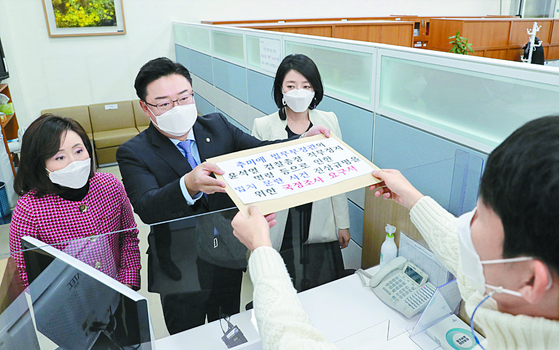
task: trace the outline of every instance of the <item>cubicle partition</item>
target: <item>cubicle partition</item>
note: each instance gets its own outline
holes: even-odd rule
[[[515,129],[527,121],[542,116],[559,113],[559,69],[507,61],[357,41],[211,25],[173,22],[176,59],[191,70],[197,106],[200,113],[220,112],[241,129],[250,132],[255,118],[277,111],[271,92],[276,68],[285,55],[296,53],[306,54],[314,60],[320,70],[325,88],[325,97],[317,109],[335,112],[339,120],[344,141],[382,168],[395,168],[401,170],[419,190],[435,199],[456,216],[474,207],[477,196],[479,181],[488,154]],[[346,250],[347,257],[360,256],[363,227],[365,189],[348,193],[354,250]]]

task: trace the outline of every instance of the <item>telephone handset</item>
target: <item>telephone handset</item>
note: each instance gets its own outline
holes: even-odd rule
[[[370,285],[377,296],[385,303],[398,311],[408,318],[413,316],[423,310],[435,292],[435,288],[432,284],[427,282],[429,276],[404,257],[400,256],[390,261],[373,276],[370,280]]]

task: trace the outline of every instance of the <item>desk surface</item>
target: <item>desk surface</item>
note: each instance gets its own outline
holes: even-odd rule
[[[381,348],[385,345],[390,345],[390,349],[421,349],[408,337],[408,332],[415,324],[419,316],[407,319],[397,312],[387,306],[377,298],[370,288],[364,288],[358,276],[354,274],[298,294],[300,299],[314,326],[341,349],[368,349],[373,343]],[[221,338],[223,333],[218,320],[156,341],[156,349],[227,349]],[[241,350],[251,350],[262,349],[252,309],[232,316],[230,321],[239,327],[249,342],[234,348]],[[367,271],[374,274],[379,267],[373,267]],[[224,321],[223,328],[227,327]]]

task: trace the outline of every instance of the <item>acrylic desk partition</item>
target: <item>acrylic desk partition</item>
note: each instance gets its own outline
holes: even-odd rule
[[[76,348],[95,348],[104,344],[116,344],[124,348],[137,346],[141,349],[153,349],[154,328],[167,327],[161,319],[155,325],[151,318],[153,312],[162,312],[152,307],[163,307],[145,299],[151,294],[164,301],[181,300],[187,302],[200,302],[210,291],[204,281],[205,277],[197,267],[200,260],[214,265],[244,270],[247,265],[247,250],[232,234],[231,221],[239,210],[233,208],[150,225],[139,225],[141,246],[150,241],[153,260],[151,289],[159,294],[147,293],[148,280],[144,279],[139,294],[118,281],[119,261],[109,252],[114,244],[135,236],[135,231],[112,232],[59,243],[51,246],[27,237],[23,238],[26,249],[10,255],[7,247],[0,257],[2,281],[0,285],[0,339],[13,348],[37,349]],[[344,268],[343,259],[336,242],[306,245],[303,230],[298,226],[299,218],[295,217],[289,248],[283,249],[281,253],[293,277],[293,283],[298,291],[307,291],[353,273]],[[171,234],[170,252],[174,263],[181,271],[182,278],[177,281],[172,279],[161,269],[156,246],[148,232],[155,228],[166,230]],[[25,272],[30,285],[25,291],[14,258],[25,258]],[[140,248],[140,262],[144,271],[148,269],[145,248]],[[246,310],[243,302],[239,311]],[[182,349],[196,348],[187,346]]]

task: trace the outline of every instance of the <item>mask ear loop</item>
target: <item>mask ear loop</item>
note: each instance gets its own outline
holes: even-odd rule
[[[471,332],[476,342],[482,350],[486,350],[481,344],[479,340],[475,334],[474,327],[474,317],[477,310],[487,299],[491,298],[494,294],[499,293],[502,291],[503,287],[498,287],[497,289],[491,292],[477,305],[472,314],[470,321],[470,326]]]
[[[157,120],[157,116],[153,113],[149,107],[149,106],[146,105],[147,108],[156,120]],[[159,128],[159,125],[155,122],[157,121],[151,120],[152,123]]]
[[[487,350],[480,344],[479,340],[475,334],[474,327],[474,317],[477,310],[486,300],[490,298],[495,294],[504,292],[503,287],[501,286],[499,287],[493,287],[496,289],[491,292],[477,305],[472,314],[470,321],[470,326],[471,332],[476,342],[480,347],[483,350]],[[549,279],[548,286],[546,287],[546,291],[550,289],[553,283],[551,274],[549,270],[549,268],[547,268],[547,272]]]

